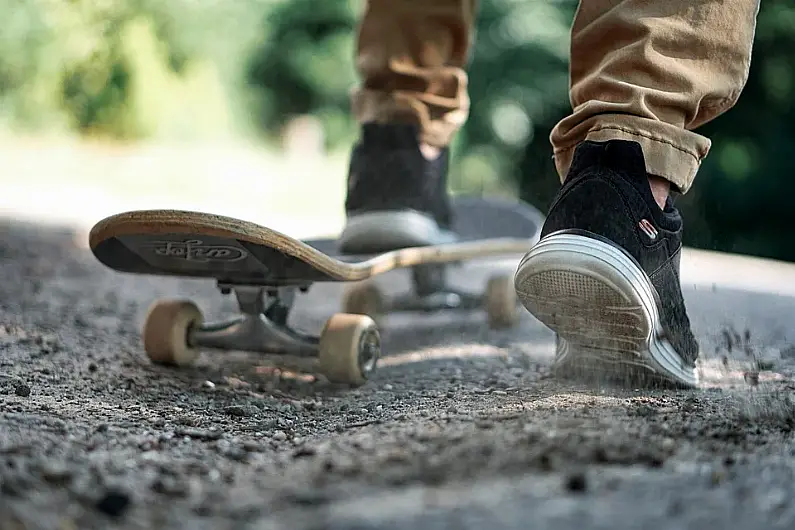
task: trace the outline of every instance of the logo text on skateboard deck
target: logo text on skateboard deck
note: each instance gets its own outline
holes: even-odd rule
[[[248,257],[248,252],[241,248],[223,245],[207,245],[202,240],[196,239],[188,239],[183,241],[155,241],[142,246],[160,257],[164,257],[180,259],[188,261],[209,262],[217,261],[222,262],[234,262],[242,260]]]

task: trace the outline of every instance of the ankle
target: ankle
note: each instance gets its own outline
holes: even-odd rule
[[[650,187],[655,201],[661,209],[665,209],[666,202],[670,192],[670,182],[663,178],[652,175],[649,175],[648,178]]]
[[[441,152],[441,148],[422,142],[419,147],[421,153],[426,160],[431,161],[436,159],[440,156]]]

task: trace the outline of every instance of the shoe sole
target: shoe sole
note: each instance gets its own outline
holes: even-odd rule
[[[554,368],[557,375],[602,381],[613,380],[625,384],[641,384],[645,386],[671,386],[692,388],[698,384],[698,375],[694,368],[687,367],[668,341],[663,338],[654,288],[645,272],[621,248],[596,238],[570,233],[558,233],[544,237],[520,262],[515,277],[517,295],[527,310],[558,335],[557,353]]]
[[[377,253],[402,248],[434,245],[454,241],[452,234],[440,228],[434,219],[419,212],[411,211],[385,211],[364,213],[349,218],[343,231],[339,238],[340,247],[342,251],[349,254],[362,253]]]

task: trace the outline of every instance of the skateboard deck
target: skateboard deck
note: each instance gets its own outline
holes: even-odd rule
[[[380,355],[380,339],[375,321],[380,315],[393,311],[485,308],[492,328],[507,327],[514,323],[517,304],[511,275],[490,278],[483,295],[461,292],[446,285],[445,266],[472,259],[525,253],[537,242],[544,216],[530,205],[502,199],[457,196],[452,202],[458,242],[402,249],[370,255],[346,255],[338,251],[335,239],[299,240],[258,224],[215,214],[175,210],[143,210],[116,214],[97,223],[90,232],[89,245],[97,260],[112,269],[126,273],[215,279],[223,293],[235,292],[243,317],[224,323],[204,324],[200,310],[189,300],[158,301],[151,307],[144,328],[144,347],[152,361],[186,365],[197,357],[196,347],[243,350],[319,357],[321,371],[332,381],[356,384],[364,383]],[[289,328],[287,319],[296,292],[306,292],[314,282],[356,282],[343,296],[343,313],[331,316],[319,338],[306,336]],[[400,267],[412,270],[413,292],[388,300],[369,279]]]
[[[457,243],[402,249],[377,254],[345,255],[338,251],[335,239],[298,240],[266,227],[233,218],[206,213],[172,210],[148,210],[127,212],[108,217],[95,225],[90,232],[90,248],[99,261],[116,271],[140,274],[211,278],[225,284],[277,286],[332,282],[360,281],[393,269],[433,263],[444,263],[503,254],[516,254],[528,251],[538,238],[543,216],[531,206],[498,199],[459,198],[453,204],[456,222],[454,229],[460,239]]]

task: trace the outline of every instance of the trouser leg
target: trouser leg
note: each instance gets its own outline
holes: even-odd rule
[[[567,174],[576,145],[585,140],[603,141],[611,139],[633,140],[641,144],[649,173],[667,179],[683,194],[690,188],[699,166],[710,149],[710,140],[691,131],[720,115],[735,104],[747,80],[760,0],[581,0],[572,28],[571,37],[570,96],[573,112],[557,124],[550,136],[557,169],[562,179]]]
[[[437,147],[446,147],[466,120],[469,112],[469,98],[467,92],[467,76],[464,69],[470,51],[477,0],[369,0],[359,28],[356,65],[362,82],[352,96],[353,113],[359,123],[374,122],[378,123],[409,122],[419,125],[422,142]]]

